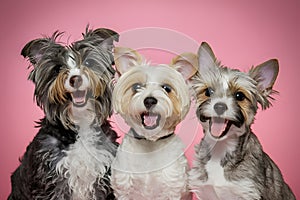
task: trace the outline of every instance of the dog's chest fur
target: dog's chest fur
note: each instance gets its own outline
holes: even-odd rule
[[[115,159],[112,165],[112,177],[111,179],[115,194],[119,199],[165,199],[181,199],[187,192],[187,176],[188,164],[183,152],[184,145],[176,135],[173,135],[167,138],[153,142],[147,140],[134,138],[131,134],[126,134],[121,145],[120,146]]]
[[[56,168],[60,175],[67,178],[69,187],[72,189],[72,199],[84,199],[89,196],[96,199],[95,195],[95,191],[94,187],[98,180],[106,177],[104,177],[114,157],[113,153],[114,146],[109,144],[111,144],[101,131],[102,130],[98,131],[94,128],[88,125],[87,121],[85,119],[79,123],[80,125],[78,132],[78,136],[76,142],[70,145],[68,150],[65,150],[65,156],[57,163]]]
[[[249,199],[259,199],[259,196],[256,190],[253,182],[245,176],[241,176],[237,175],[228,163],[233,161],[231,160],[234,152],[238,147],[238,139],[230,139],[220,142],[214,143],[206,136],[202,141],[199,146],[196,147],[196,161],[198,164],[190,172],[190,180],[189,184],[191,188],[198,198],[202,199],[215,200],[223,199],[225,200],[230,199],[234,200]]]

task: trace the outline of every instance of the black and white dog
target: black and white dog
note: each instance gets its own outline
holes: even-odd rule
[[[71,46],[64,46],[56,41],[63,33],[56,32],[50,37],[46,37],[30,41],[23,49],[21,54],[31,62],[33,69],[28,78],[35,83],[35,96],[37,104],[44,110],[45,116],[39,123],[39,131],[27,148],[19,166],[11,177],[12,191],[8,199],[71,199],[75,200],[84,199],[116,199],[110,186],[109,175],[110,165],[115,155],[117,147],[117,135],[111,128],[108,118],[112,112],[111,103],[112,86],[111,81],[114,75],[112,50],[114,41],[118,41],[119,35],[114,31],[102,28],[91,30],[87,27],[82,40],[74,42]]]

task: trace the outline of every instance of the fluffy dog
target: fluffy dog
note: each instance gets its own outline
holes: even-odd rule
[[[275,59],[269,60],[255,67],[252,67],[249,72],[245,73],[235,69],[230,69],[221,65],[217,60],[210,46],[206,43],[202,43],[198,51],[199,61],[199,72],[193,79],[193,86],[195,91],[197,107],[196,113],[204,130],[204,136],[200,144],[195,147],[196,155],[194,166],[190,172],[189,177],[189,187],[196,194],[199,199],[207,200],[228,199],[234,200],[241,199],[247,200],[252,199],[259,200],[289,200],[296,199],[289,187],[284,181],[280,170],[267,154],[263,150],[261,144],[251,130],[251,126],[258,108],[259,103],[264,110],[271,105],[270,99],[274,99],[270,96],[275,92],[272,88],[278,74],[278,61]]]
[[[172,200],[179,199],[190,199],[190,195],[187,189],[187,175],[188,165],[186,157],[184,155],[184,146],[182,142],[174,133],[177,124],[183,120],[189,110],[190,104],[190,98],[189,91],[184,79],[187,79],[195,73],[198,65],[196,55],[186,53],[174,58],[171,65],[162,65],[154,66],[145,62],[141,55],[131,49],[119,47],[115,49],[115,61],[117,70],[121,75],[115,86],[113,94],[113,104],[114,108],[125,120],[127,124],[131,127],[130,131],[126,134],[119,148],[115,159],[112,165],[112,172],[111,181],[115,194],[118,199],[138,199],[151,200],[168,199]]]
[[[112,92],[111,83],[114,73],[112,66],[113,60],[112,50],[114,41],[118,41],[118,34],[112,30],[100,28],[93,31],[87,28],[82,40],[75,42],[70,46],[64,46],[57,42],[57,38],[63,33],[55,32],[53,36],[33,40],[26,44],[21,53],[24,57],[29,58],[33,68],[28,78],[35,84],[34,94],[38,105],[44,110],[45,116],[39,123],[39,131],[27,148],[20,165],[11,176],[12,190],[9,199],[26,199],[30,200],[37,199],[49,200],[60,199],[115,199],[109,181],[109,169],[116,152],[117,146],[116,142],[117,136],[107,119],[112,112],[111,101]]]

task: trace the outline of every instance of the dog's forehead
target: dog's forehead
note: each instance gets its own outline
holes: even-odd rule
[[[75,56],[70,50],[67,55],[67,59],[66,57],[68,67],[72,69],[75,68],[76,68],[76,63]]]
[[[212,79],[208,78],[210,77],[205,77],[205,79],[211,84],[209,84],[215,91],[216,92],[220,94],[226,94],[227,92],[232,90],[243,89],[251,91],[255,90],[255,84],[253,79],[246,73],[242,72],[238,70],[227,68],[221,68],[219,74]]]
[[[165,81],[168,80],[174,80],[182,79],[182,77],[180,77],[178,72],[170,67],[168,66],[163,65],[159,65],[157,66],[147,66],[140,70],[144,71],[142,72],[147,74],[147,80],[150,82],[156,82],[160,83]]]

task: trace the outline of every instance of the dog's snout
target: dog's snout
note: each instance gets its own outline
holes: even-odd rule
[[[157,99],[153,97],[148,97],[144,99],[144,104],[147,109],[150,109],[153,105],[157,104]]]
[[[82,84],[83,81],[81,76],[79,75],[75,75],[71,77],[69,81],[70,82],[70,86],[74,88],[79,88]]]
[[[214,105],[214,109],[218,115],[222,115],[228,108],[226,104],[224,103],[218,102],[220,103],[217,103]]]

